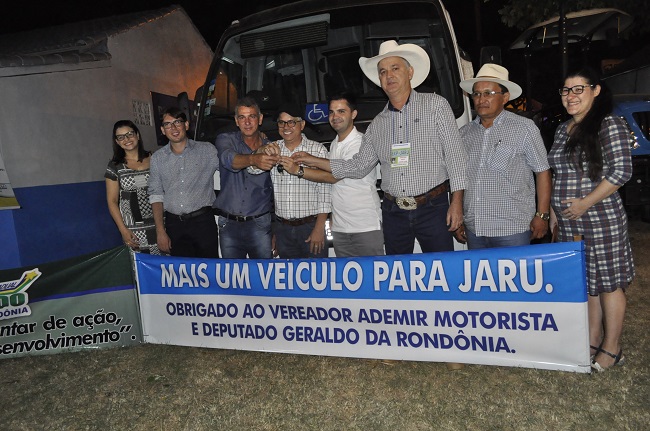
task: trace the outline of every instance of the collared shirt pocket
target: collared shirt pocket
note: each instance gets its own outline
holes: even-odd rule
[[[494,150],[488,159],[487,164],[490,169],[499,172],[505,173],[509,172],[515,153],[515,149],[513,145],[499,141],[495,146]]]

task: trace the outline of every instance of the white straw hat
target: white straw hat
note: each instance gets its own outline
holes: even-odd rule
[[[514,100],[522,94],[522,88],[517,84],[508,80],[509,76],[508,70],[502,66],[490,63],[486,63],[479,70],[475,78],[464,80],[459,83],[460,87],[470,95],[473,91],[473,85],[477,82],[495,82],[502,85],[507,88],[510,95],[510,100]]]
[[[377,56],[368,58],[362,56],[359,60],[359,64],[364,74],[374,83],[378,86],[381,86],[377,67],[378,63],[385,58],[396,56],[405,59],[414,68],[414,73],[411,82],[412,89],[418,86],[425,80],[429,73],[430,67],[430,62],[429,57],[424,49],[417,45],[413,44],[404,44],[400,45],[394,40],[389,40],[384,42],[380,46],[379,53]]]

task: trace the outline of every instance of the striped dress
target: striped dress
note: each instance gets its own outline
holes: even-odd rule
[[[628,221],[619,193],[616,192],[590,208],[577,221],[562,217],[560,212],[568,206],[560,201],[586,196],[597,187],[600,181],[593,182],[589,179],[585,162],[583,171],[574,169],[567,159],[564,153],[565,144],[569,138],[567,127],[570,121],[559,126],[556,132],[553,145],[547,158],[554,174],[553,188],[551,204],[558,218],[558,241],[573,241],[574,235],[582,235],[585,241],[587,281],[589,295],[597,295],[602,292],[612,292],[619,288],[625,289],[634,277],[634,265],[628,233]],[[619,117],[609,116],[603,120],[599,134],[602,147],[603,167],[602,178],[617,186],[621,186],[631,178],[632,170],[630,133],[625,123]]]

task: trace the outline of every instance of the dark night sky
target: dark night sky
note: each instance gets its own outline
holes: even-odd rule
[[[5,2],[2,7],[3,11],[0,17],[0,33],[10,33],[61,24],[134,12],[156,9],[174,4],[181,5],[186,11],[209,44],[214,47],[221,32],[233,20],[262,9],[289,2],[277,0],[265,0],[244,2],[237,0],[112,0],[105,1],[85,0],[44,1],[40,0],[19,0],[12,2]]]

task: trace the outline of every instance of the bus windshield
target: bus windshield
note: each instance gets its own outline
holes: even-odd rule
[[[291,17],[284,21],[276,19],[271,23],[254,28],[246,28],[221,42],[206,84],[206,94],[199,115],[199,139],[213,141],[217,133],[234,126],[232,119],[235,103],[239,97],[252,96],[258,101],[265,119],[261,129],[270,137],[275,138],[278,129],[273,122],[282,103],[289,102],[301,104],[325,103],[330,95],[342,92],[351,92],[356,95],[358,104],[357,127],[363,131],[372,118],[383,109],[387,100],[383,91],[364,76],[358,64],[359,57],[371,57],[377,55],[381,42],[393,38],[400,43],[418,44],[428,52],[431,62],[430,75],[416,91],[439,93],[448,100],[457,117],[463,114],[463,95],[458,85],[459,71],[451,34],[435,2],[406,2],[343,6],[331,10],[322,2],[319,12]],[[334,137],[325,117],[321,128],[315,120],[305,131],[311,138],[324,142]]]

